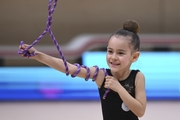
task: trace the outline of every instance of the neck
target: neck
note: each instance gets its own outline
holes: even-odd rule
[[[120,81],[125,80],[129,75],[131,71],[130,69],[127,70],[119,72],[113,73],[111,74]]]

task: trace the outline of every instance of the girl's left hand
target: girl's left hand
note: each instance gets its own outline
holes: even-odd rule
[[[107,76],[105,77],[106,81],[105,82],[105,86],[103,87],[108,88],[116,92],[118,92],[119,88],[120,90],[121,85],[117,79],[112,76]]]

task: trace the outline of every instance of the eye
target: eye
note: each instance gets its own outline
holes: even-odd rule
[[[121,52],[118,52],[119,55],[123,55],[125,53]]]
[[[113,51],[111,50],[107,50],[108,53],[113,53]]]

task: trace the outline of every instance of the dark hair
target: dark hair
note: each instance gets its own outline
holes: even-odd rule
[[[139,52],[140,46],[140,40],[138,35],[136,34],[138,33],[140,28],[138,23],[134,20],[130,20],[130,19],[126,21],[125,22],[123,25],[123,29],[121,29],[112,34],[111,37],[114,36],[124,36],[124,37],[128,36],[132,39],[130,39],[130,43],[134,51],[138,50]]]

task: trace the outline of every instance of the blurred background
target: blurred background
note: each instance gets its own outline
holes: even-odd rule
[[[65,0],[59,0],[53,15],[53,22],[51,28],[67,60],[72,63],[78,63],[89,66],[97,65],[100,67],[107,67],[105,59],[105,53],[108,39],[113,32],[121,28],[123,23],[128,19],[135,19],[140,25],[140,29],[139,36],[141,40],[141,55],[138,61],[132,65],[132,69],[139,69],[145,74],[146,78],[147,107],[145,115],[140,120],[164,120],[179,119],[180,101],[180,65],[179,61],[180,57],[180,16],[178,15],[180,0],[138,0],[134,1],[128,0],[124,1],[120,0],[106,0],[102,1],[88,0],[75,0],[71,1]],[[100,102],[96,84],[90,80],[87,82],[83,79],[70,77],[44,65],[34,60],[23,58],[17,54],[19,44],[22,40],[28,44],[32,44],[46,28],[46,22],[48,14],[47,6],[49,1],[47,0],[26,1],[20,0],[0,0],[0,7],[0,70],[0,120],[47,120],[51,119],[56,120],[62,119],[67,120],[77,119],[82,120],[102,119]],[[39,50],[55,57],[61,57],[56,47],[50,37],[48,33],[34,46]]]

